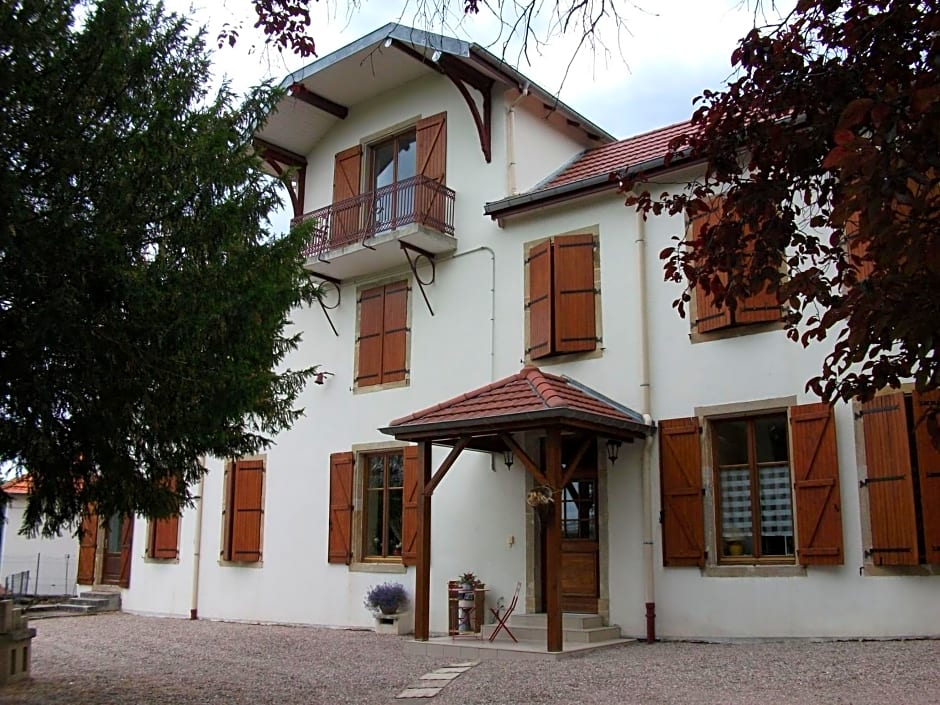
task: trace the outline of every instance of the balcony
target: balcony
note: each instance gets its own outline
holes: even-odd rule
[[[454,233],[454,192],[436,181],[423,176],[415,176],[305,214],[294,222],[314,221],[312,236],[304,252],[308,269],[332,279],[345,280],[400,266],[406,263],[399,244],[403,242],[423,252],[434,255],[455,251],[457,243]]]

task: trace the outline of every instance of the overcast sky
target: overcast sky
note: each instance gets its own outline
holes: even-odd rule
[[[612,21],[600,26],[607,50],[583,48],[562,83],[575,49],[575,36],[555,37],[550,44],[520,60],[517,45],[506,51],[506,59],[541,86],[560,95],[565,102],[617,137],[625,137],[689,118],[692,111],[692,99],[707,88],[718,89],[731,73],[730,56],[737,41],[754,25],[753,0],[750,9],[744,0],[636,0],[637,7],[626,0],[614,3],[622,8],[626,31],[619,32]],[[476,42],[501,56],[505,34],[496,18],[483,11],[479,15],[455,16],[429,24],[418,14],[418,0],[360,0],[360,8],[349,11],[347,1],[321,0],[313,4],[314,22],[311,31],[321,57],[392,21]],[[253,44],[261,44],[261,35],[252,29],[251,0],[165,0],[168,8],[191,16],[196,24],[206,26],[212,45],[223,23],[247,20],[237,47],[217,50],[216,65],[240,89],[269,77],[277,79],[313,60],[251,49]],[[455,10],[463,6],[462,0],[449,0]],[[425,0],[424,6],[441,5],[440,0]]]

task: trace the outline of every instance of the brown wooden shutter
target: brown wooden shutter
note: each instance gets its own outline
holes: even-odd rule
[[[352,497],[354,470],[354,456],[351,451],[330,454],[329,520],[328,531],[328,563],[336,563],[349,564],[351,560],[351,537],[353,502]]]
[[[848,253],[852,262],[857,267],[857,281],[861,282],[870,276],[874,270],[874,263],[867,258],[868,248],[868,240],[860,238],[860,216],[856,213],[847,219],[844,229]]]
[[[776,294],[768,290],[766,286],[762,290],[739,301],[734,316],[735,324],[747,324],[779,321],[782,316],[782,310]],[[749,261],[756,246],[756,241],[752,240],[748,242],[747,248],[744,254],[745,258]],[[745,228],[745,235],[749,230]]]
[[[913,393],[913,421],[916,425],[915,431],[920,489],[921,509],[924,529],[925,561],[931,564],[940,564],[940,451],[933,445],[926,421],[921,421],[930,407],[936,408],[940,401],[940,392],[935,391],[927,393]]]
[[[701,286],[696,286],[695,290],[696,312],[696,319],[694,324],[698,333],[704,333],[724,328],[732,325],[732,313],[726,306],[718,307],[714,302],[711,294],[707,295]],[[721,220],[723,198],[717,197],[709,201],[709,212],[692,220],[690,239],[698,239],[704,226],[716,224]],[[727,275],[720,274],[722,281],[727,282]]]
[[[793,471],[795,480],[795,505],[798,534],[798,556],[801,565],[840,565],[844,563],[839,474],[834,416],[831,407],[824,402],[790,407],[790,421]]]
[[[94,513],[83,514],[81,525],[81,536],[79,544],[77,575],[77,583],[84,585],[94,585],[95,558],[96,558],[99,517]]]
[[[704,519],[699,424],[696,417],[686,418],[662,420],[659,425],[663,547],[663,565],[668,566],[705,566]]]
[[[592,351],[596,346],[594,267],[594,237],[590,234],[555,237],[553,242],[554,344],[555,353],[566,353]]]
[[[128,516],[123,519],[121,531],[121,541],[120,570],[118,583],[120,587],[128,588],[130,583],[130,568],[132,552],[133,535],[134,521],[133,517]]]
[[[178,553],[179,516],[174,516],[152,520],[149,552],[150,558],[161,559],[177,559]]]
[[[359,337],[357,341],[358,357],[356,384],[361,387],[374,385],[382,383],[385,298],[385,287],[380,286],[362,291],[359,301]]]
[[[385,383],[404,380],[407,372],[406,365],[407,341],[408,330],[407,325],[407,312],[408,284],[406,280],[384,286],[384,292],[381,382]]]
[[[528,271],[528,288],[529,298],[526,306],[529,312],[529,347],[526,351],[531,359],[538,359],[553,354],[553,301],[552,290],[553,285],[552,266],[553,252],[551,240],[546,240],[530,249],[527,261]]]
[[[416,127],[416,152],[417,174],[433,180],[436,184],[418,184],[415,201],[417,221],[439,229],[443,229],[446,221],[446,200],[441,191],[434,185],[444,185],[446,177],[446,145],[447,141],[446,120],[446,111],[420,120]]]
[[[403,511],[402,516],[402,560],[405,565],[417,565],[418,534],[417,527],[417,513],[420,471],[417,446],[409,446],[404,449]]]
[[[331,221],[331,244],[335,247],[357,240],[360,229],[358,201],[348,202],[360,194],[362,152],[361,146],[357,145],[335,154],[333,189],[333,213]]]
[[[863,484],[868,490],[872,544],[869,550],[874,563],[878,565],[914,565],[918,564],[917,535],[910,450],[903,393],[893,393],[877,397],[861,406],[867,467],[867,477]]]
[[[239,460],[234,463],[233,496],[230,504],[233,514],[231,521],[230,554],[227,559],[239,562],[258,562],[261,558],[261,536],[263,516],[262,491],[263,486],[264,462],[260,460]]]

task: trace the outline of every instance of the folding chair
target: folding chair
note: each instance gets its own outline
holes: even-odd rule
[[[494,641],[500,630],[504,630],[507,634],[514,642],[518,643],[518,641],[507,626],[508,621],[516,607],[521,587],[521,582],[517,582],[515,591],[509,605],[501,617],[498,609],[491,608],[491,611],[499,622],[489,638],[490,643]]]

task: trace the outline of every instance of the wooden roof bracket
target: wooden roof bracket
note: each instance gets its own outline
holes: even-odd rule
[[[454,83],[466,102],[477,129],[482,151],[487,163],[491,163],[492,155],[492,88],[495,81],[450,55],[441,55],[436,62],[426,57],[400,41],[393,39],[392,46],[429,68],[444,75]],[[467,89],[468,85],[478,91],[482,98],[482,111]]]
[[[254,138],[254,147],[259,151],[262,158],[281,179],[288,191],[291,201],[294,218],[300,217],[303,213],[304,204],[307,160],[301,156],[278,147],[258,138]],[[297,184],[296,189],[293,181],[285,176],[285,171],[281,164],[298,169]]]
[[[348,116],[349,108],[337,103],[319,94],[310,90],[300,82],[292,84],[289,88],[289,93],[296,99],[340,119],[344,119]]]
[[[337,294],[336,302],[331,305],[327,305],[324,301],[322,296],[317,296],[317,300],[335,336],[339,337],[338,331],[328,311],[334,310],[340,306],[341,302],[341,280],[318,273],[313,273],[317,278],[321,279],[325,282],[331,284],[335,287]]]
[[[425,291],[425,286],[429,286],[435,282],[436,274],[436,266],[434,254],[403,240],[399,240],[399,244],[407,259],[411,270],[418,285],[428,309],[431,315],[434,316],[434,312]],[[417,270],[420,257],[424,257],[431,265],[431,275],[430,280],[426,281],[422,280]],[[411,252],[416,253],[413,260]]]

